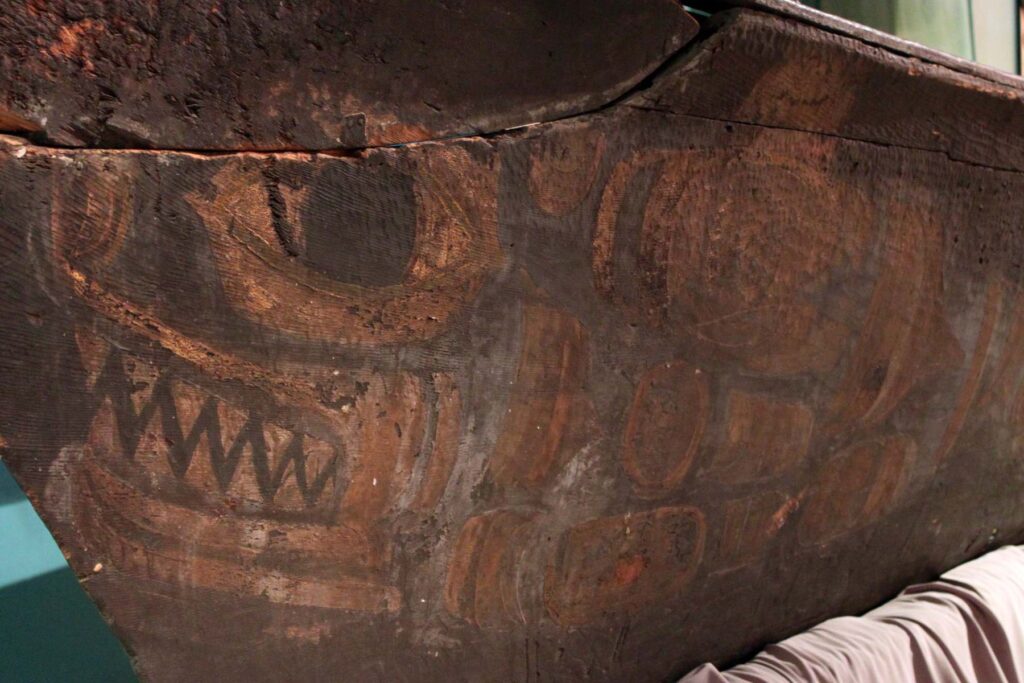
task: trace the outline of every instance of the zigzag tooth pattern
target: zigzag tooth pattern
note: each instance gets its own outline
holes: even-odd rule
[[[338,447],[266,421],[260,416],[237,408],[138,359],[113,352],[108,355],[102,375],[96,381],[97,412],[88,441],[93,450],[123,455],[150,477],[173,476],[201,492],[289,509],[303,509],[317,506],[321,499],[333,499],[333,489],[341,484],[338,479],[342,450]]]

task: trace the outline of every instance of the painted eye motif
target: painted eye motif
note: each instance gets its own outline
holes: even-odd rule
[[[480,161],[463,148],[426,145],[401,151],[380,150],[363,159],[313,158],[273,160],[286,179],[277,181],[268,172],[270,160],[245,154],[225,159],[171,159],[155,170],[151,161],[101,154],[55,173],[49,240],[56,272],[87,305],[116,320],[128,309],[146,319],[133,327],[145,336],[176,336],[226,351],[239,336],[234,327],[224,327],[226,305],[235,319],[273,334],[245,333],[244,338],[287,336],[303,341],[364,346],[429,340],[444,331],[451,317],[471,304],[487,277],[503,263],[497,236],[497,161]],[[210,181],[200,188],[195,171]]]
[[[331,212],[329,199],[319,214],[305,209],[308,190],[278,189],[270,193],[260,170],[237,165],[226,166],[214,175],[212,197],[193,192],[186,198],[205,223],[225,294],[236,312],[254,322],[309,339],[356,344],[407,342],[431,338],[444,329],[445,321],[474,298],[486,274],[500,262],[496,225],[496,174],[458,148],[415,151],[413,181],[367,183],[365,192]],[[333,213],[342,220],[359,217],[366,221],[357,226],[324,224]],[[415,216],[410,218],[401,203],[403,189],[412,194]],[[400,224],[403,217],[413,220],[416,229],[410,235]]]
[[[296,262],[332,281],[367,288],[375,288],[403,284],[414,252],[417,227],[415,185],[413,177],[399,169],[386,164],[357,164],[345,159],[334,159],[327,163],[312,163],[283,158],[263,168],[264,182],[275,234],[281,250]]]
[[[462,150],[427,146],[403,152],[381,151],[366,159],[270,160],[255,155],[162,161],[96,154],[83,164],[56,169],[49,237],[55,271],[85,310],[75,335],[93,414],[75,471],[69,511],[94,547],[103,549],[121,570],[149,579],[264,597],[278,604],[377,612],[398,610],[402,597],[391,581],[391,547],[383,530],[394,513],[432,511],[442,497],[454,467],[462,421],[461,389],[451,373],[427,366],[378,369],[356,360],[340,365],[321,349],[331,344],[371,345],[423,341],[440,334],[502,262],[497,239],[496,168]],[[276,335],[309,342],[296,357],[260,352],[255,337]],[[323,375],[339,387],[337,397],[320,386]],[[116,322],[111,333],[98,317]]]

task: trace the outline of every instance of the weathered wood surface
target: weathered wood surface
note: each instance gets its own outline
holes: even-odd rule
[[[360,147],[498,130],[584,111],[625,92],[692,37],[697,25],[674,0],[523,0],[428,0],[412,3],[402,0],[182,0],[174,3],[139,0],[28,0],[4,3],[0,16],[0,129],[29,131],[59,145],[204,149],[324,149]]]
[[[812,26],[830,33],[852,38],[863,44],[880,48],[889,53],[912,58],[995,83],[1017,87],[1019,76],[1004,71],[875,29],[815,8],[798,0],[693,0],[691,6],[707,12],[719,12],[730,7],[749,8]]]
[[[640,93],[633,105],[710,118],[821,133],[851,139],[944,152],[952,159],[1015,170],[1024,170],[1024,116],[1024,89],[952,70],[914,57],[896,55],[846,36],[833,34],[795,21],[756,12],[736,10],[716,14],[712,24],[718,28],[683,67],[665,75],[660,88]]]
[[[80,570],[104,565],[86,584],[136,657],[140,673],[153,680],[666,680],[702,660],[726,661],[829,616],[864,610],[897,591],[999,543],[1023,539],[1024,319],[1021,140],[1011,127],[998,143],[980,132],[1004,124],[1005,94],[941,69],[915,75],[913,62],[773,18],[740,12],[625,102],[597,113],[499,135],[338,154],[186,152],[49,148],[6,137],[0,152],[0,362],[3,453]],[[965,132],[955,147],[922,144],[923,117],[943,130]]]

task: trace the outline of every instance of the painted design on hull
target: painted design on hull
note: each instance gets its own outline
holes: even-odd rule
[[[695,507],[660,507],[650,511],[597,519],[577,526],[566,533],[557,561],[549,567],[545,581],[545,604],[555,620],[565,625],[595,622],[603,614],[619,614],[644,608],[654,602],[676,597],[693,578],[703,556],[706,531],[704,517]]]
[[[199,222],[196,263],[205,263],[197,302],[253,339],[249,344],[192,325],[152,287],[167,273],[147,262],[130,278],[132,251],[160,236],[139,220],[138,172],[130,159],[117,157],[118,188],[89,187],[98,160],[74,172],[60,169],[50,235],[57,278],[106,323],[80,325],[74,335],[94,410],[78,475],[73,511],[93,545],[130,575],[265,599],[274,604],[397,614],[413,599],[401,577],[408,559],[397,538],[412,524],[434,528],[431,603],[481,630],[544,623],[579,626],[626,618],[661,600],[677,600],[697,578],[755,567],[778,539],[796,533],[804,546],[826,544],[875,521],[898,504],[912,475],[918,438],[874,434],[917,386],[965,360],[942,315],[940,250],[928,216],[893,207],[886,232],[866,220],[872,205],[828,178],[838,159],[834,144],[815,142],[800,156],[766,133],[751,137],[739,167],[725,155],[665,150],[616,158],[603,133],[588,131],[565,158],[573,207],[547,206],[553,220],[574,220],[585,200],[597,208],[591,264],[596,292],[611,309],[632,310],[649,332],[689,351],[641,368],[611,403],[596,392],[607,356],[572,303],[529,284],[510,289],[517,304],[500,311],[485,334],[510,334],[515,342],[486,362],[505,377],[492,407],[467,392],[471,375],[453,350],[467,348],[455,320],[475,327],[481,291],[530,281],[529,273],[510,279],[499,243],[497,187],[501,164],[481,151],[422,149],[384,157],[364,179],[347,160],[332,160],[342,171],[289,161],[269,170],[248,160],[207,163],[208,187],[182,190],[179,206]],[[309,205],[333,191],[342,197],[391,188],[398,193],[381,244],[390,244],[373,275],[351,262],[329,262],[315,252],[324,228],[309,216]],[[754,222],[743,223],[738,199],[701,193],[701,181],[713,172],[752,187],[751,197],[773,196]],[[819,216],[791,215],[773,175],[806,192],[818,187]],[[778,397],[772,389],[802,376],[823,378],[816,398]],[[857,269],[876,274],[870,290],[841,297],[831,283]],[[890,356],[886,380],[874,394],[858,387],[878,352]],[[851,229],[824,235],[816,228],[852,200]],[[787,217],[811,242],[799,251],[775,243]],[[548,151],[530,155],[525,180],[535,195]],[[908,364],[910,343],[941,349],[932,364]],[[598,477],[560,510],[559,493],[583,476]],[[724,504],[699,498],[698,483],[711,482],[727,495]],[[1000,308],[993,303],[978,342],[988,346]],[[160,540],[159,560],[144,562],[148,537]],[[386,360],[400,348],[420,356],[416,362]],[[929,240],[930,250],[908,250],[906,241]],[[630,218],[640,218],[638,235],[624,237]],[[113,321],[132,333],[105,338]]]
[[[958,539],[977,518],[950,513],[975,498],[937,495],[951,485],[978,492],[982,479],[1008,493],[1019,459],[1019,293],[1010,256],[994,266],[979,262],[979,249],[1016,254],[1013,230],[1006,249],[991,247],[994,213],[975,198],[999,193],[1012,216],[1015,176],[961,165],[941,184],[937,169],[953,162],[921,152],[623,106],[594,119],[535,127],[513,135],[364,151],[357,155],[108,153],[0,147],[0,195],[17,221],[0,216],[4,237],[22,234],[34,275],[10,283],[31,293],[0,336],[15,351],[41,339],[47,356],[28,380],[18,364],[0,357],[16,391],[41,414],[4,423],[5,448],[40,495],[79,567],[111,567],[87,585],[124,631],[148,673],[186,656],[232,674],[329,672],[356,680],[392,672],[431,680],[484,671],[503,681],[538,669],[564,680],[662,679],[678,665],[676,642],[703,654],[750,638],[766,594],[786,601],[779,629],[855,603],[928,554],[965,552]],[[777,116],[809,116],[809,100],[793,100]],[[0,416],[25,410],[0,396]],[[907,548],[879,563],[879,546]]]
[[[622,451],[623,467],[641,494],[647,497],[657,497],[675,488],[687,473],[701,443],[709,412],[709,395],[708,382],[701,370],[685,362],[677,360],[667,362],[648,371],[639,381],[628,415],[624,433]]]
[[[826,315],[819,303],[842,274],[861,266],[874,236],[870,200],[844,183],[834,182],[835,144],[814,139],[796,152],[774,135],[761,134],[743,148],[715,147],[694,151],[643,151],[617,164],[603,193],[594,233],[592,261],[595,285],[606,297],[628,308],[638,305],[639,311],[650,323],[698,344],[705,353],[733,358],[749,370],[771,376],[787,376],[809,371],[826,372],[835,366],[851,329],[842,323],[842,316]],[[733,177],[746,194],[742,198],[713,179]]]

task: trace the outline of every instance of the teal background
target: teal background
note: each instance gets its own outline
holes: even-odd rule
[[[0,680],[4,683],[97,682],[113,683],[137,681],[126,653],[82,588],[52,537],[28,500],[4,465],[0,461]]]

